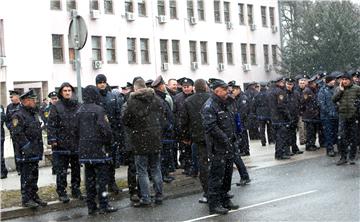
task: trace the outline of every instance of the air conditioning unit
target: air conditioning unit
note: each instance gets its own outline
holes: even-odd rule
[[[272,65],[270,64],[265,64],[265,71],[267,72],[271,72],[272,70]]]
[[[243,66],[243,70],[246,72],[251,70],[251,68],[250,64],[244,64]]]
[[[167,71],[169,68],[169,64],[167,63],[163,63],[161,67],[162,71]]]
[[[126,17],[127,21],[134,21],[135,20],[134,13],[128,12],[126,12]]]
[[[253,31],[257,30],[256,29],[256,25],[255,24],[251,24],[250,26],[250,30]]]
[[[191,69],[193,70],[197,70],[198,68],[198,62],[192,62],[191,65]]]
[[[278,31],[278,27],[274,25],[272,27],[271,25],[272,32],[275,33]]]
[[[226,26],[228,30],[232,30],[233,28],[233,24],[230,22],[226,22]]]
[[[100,10],[91,10],[91,11],[90,15],[91,13],[91,19],[99,19],[101,15]]]
[[[96,60],[94,60],[93,63],[93,69],[97,70],[95,69],[101,69],[102,67],[102,61]]]
[[[219,72],[224,71],[224,64],[223,63],[219,63],[218,66],[218,71],[221,71]]]
[[[162,24],[166,23],[166,16],[164,15],[160,15],[159,17],[158,15],[158,20],[159,24]]]
[[[6,67],[7,65],[6,57],[0,57],[0,67]]]
[[[197,23],[197,21],[195,17],[190,17],[189,21],[190,25],[196,25]]]

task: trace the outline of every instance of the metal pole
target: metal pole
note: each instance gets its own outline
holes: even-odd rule
[[[80,71],[81,65],[79,49],[80,45],[79,39],[78,26],[77,13],[75,12],[77,11],[73,12],[73,23],[74,21],[73,28],[73,33],[75,33],[74,46],[75,58],[74,63],[75,61],[75,65],[77,80],[77,89],[78,102],[80,103],[84,102],[82,100],[82,95],[81,78]]]

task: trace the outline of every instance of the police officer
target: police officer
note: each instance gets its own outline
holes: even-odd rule
[[[72,198],[82,198],[80,188],[80,168],[78,152],[78,139],[76,136],[76,113],[79,107],[78,102],[74,99],[73,94],[75,91],[72,85],[66,82],[60,86],[58,93],[59,101],[51,107],[48,119],[48,143],[51,145],[53,154],[56,153],[57,157],[57,177],[56,182],[57,188],[57,192],[59,196],[59,200],[65,203],[69,202],[70,200],[66,192],[67,182],[67,171],[70,163],[71,167],[71,180]]]
[[[15,156],[20,163],[21,161],[21,183],[22,205],[25,207],[36,208],[39,206],[45,206],[48,204],[41,200],[37,194],[38,188],[37,184],[38,180],[38,172],[39,174],[38,165],[39,161],[42,160],[43,152],[43,146],[41,124],[39,120],[38,111],[36,105],[36,96],[33,90],[31,90],[20,96],[21,104],[19,111],[15,112],[12,117],[11,123],[11,127],[15,149]]]
[[[101,97],[96,87],[89,85],[83,90],[83,98],[84,104],[81,105],[76,114],[76,121],[77,135],[79,139],[79,161],[85,165],[85,171],[88,214],[92,215],[97,213],[98,209],[97,205],[95,201],[96,196],[98,197],[100,210],[99,213],[102,214],[109,213],[117,211],[117,209],[109,205],[106,189],[109,167],[112,161],[111,151],[112,133],[109,121],[104,109],[100,105],[96,105],[100,103]]]
[[[117,185],[115,179],[115,168],[119,167],[119,163],[120,147],[123,143],[123,133],[121,121],[121,107],[124,101],[120,101],[120,97],[116,96],[107,89],[107,80],[106,76],[102,74],[98,74],[96,77],[96,86],[100,93],[101,97],[100,104],[105,110],[110,122],[111,128],[113,134],[112,153],[113,161],[109,168],[109,182],[108,186],[109,192],[114,192],[112,193],[119,194],[120,190]]]
[[[7,178],[7,175],[8,171],[5,164],[4,153],[4,148],[5,134],[4,125],[6,118],[4,108],[1,104],[0,108],[1,114],[1,136],[0,134],[1,140],[1,174],[1,179],[3,179]]]
[[[11,103],[7,106],[6,111],[6,117],[5,122],[6,126],[10,132],[12,140],[14,140],[12,136],[11,125],[11,119],[13,114],[20,109],[20,100],[19,95],[21,94],[17,91],[13,90],[9,90],[10,97]],[[18,175],[20,175],[20,171],[21,163],[18,162],[16,156],[15,157],[15,162],[16,170],[18,173]],[[13,142],[13,146],[15,155],[16,155],[14,143]]]
[[[210,214],[226,214],[229,210],[238,209],[238,205],[233,204],[229,197],[228,193],[231,188],[231,184],[234,154],[235,150],[234,143],[237,141],[236,134],[235,115],[236,111],[235,100],[228,96],[227,85],[223,80],[215,80],[210,84],[213,91],[210,98],[205,103],[202,109],[201,113],[207,141],[208,150],[210,157],[210,163],[208,197],[209,210]]]
[[[286,78],[286,89],[288,105],[290,116],[290,122],[287,134],[289,138],[288,139],[289,145],[291,148],[292,152],[288,153],[290,156],[296,154],[302,154],[303,152],[298,148],[297,143],[297,138],[296,131],[297,125],[299,118],[300,100],[300,96],[298,92],[294,90],[294,88],[295,80],[291,78]]]
[[[287,140],[288,139],[287,134],[288,128],[290,124],[290,119],[291,119],[288,106],[287,97],[285,89],[285,81],[283,77],[280,77],[274,81],[276,85],[271,91],[269,98],[269,102],[271,113],[271,119],[273,128],[275,132],[275,159],[280,160],[286,159],[290,159],[290,156],[286,155],[290,153],[289,148],[289,144]]]
[[[249,83],[245,91],[245,93],[248,99],[249,113],[248,119],[249,119],[248,123],[248,127],[249,135],[250,140],[255,140],[260,139],[259,128],[256,118],[255,107],[255,96],[259,93],[260,89],[260,87],[259,83],[255,82],[250,82],[252,83]]]
[[[189,132],[181,132],[181,116],[183,112],[185,100],[187,98],[193,94],[193,86],[194,82],[190,79],[185,77],[178,80],[182,87],[182,92],[178,93],[175,97],[174,102],[174,110],[173,110],[175,117],[175,133],[177,138],[179,142],[179,146],[180,154],[179,160],[184,169],[183,174],[190,176],[191,172],[190,173],[191,163],[191,154],[192,154],[190,136]]]

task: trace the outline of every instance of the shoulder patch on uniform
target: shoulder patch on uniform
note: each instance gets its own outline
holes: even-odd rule
[[[19,120],[18,120],[16,117],[12,119],[12,126],[15,127],[18,125]]]
[[[280,95],[277,97],[281,100],[285,99],[284,98],[284,95]]]

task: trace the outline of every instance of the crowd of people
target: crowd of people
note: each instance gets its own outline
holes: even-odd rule
[[[204,193],[199,202],[208,204],[210,213],[225,214],[230,210],[240,208],[231,201],[232,196],[230,192],[233,167],[235,163],[241,179],[236,185],[243,186],[251,181],[245,165],[241,157],[250,155],[249,139],[259,139],[262,146],[275,143],[275,158],[279,160],[290,159],[292,155],[303,154],[296,142],[299,134],[300,145],[305,145],[305,151],[314,151],[325,147],[328,157],[335,157],[339,152],[340,158],[336,165],[355,164],[359,139],[360,71],[336,72],[331,73],[319,72],[310,78],[305,75],[298,75],[294,78],[279,78],[270,82],[253,82],[246,85],[244,91],[235,80],[227,83],[219,79],[198,79],[194,82],[191,78],[169,79],[166,83],[160,75],[154,80],[145,80],[141,77],[136,77],[120,90],[108,84],[106,76],[102,74],[96,75],[95,84],[83,88],[83,102],[79,104],[74,87],[65,81],[57,91],[49,93],[50,103],[43,99],[43,104],[39,110],[36,103],[37,96],[32,89],[22,94],[14,90],[10,91],[11,104],[5,109],[1,106],[1,179],[7,178],[7,169],[3,158],[4,140],[4,124],[9,129],[14,147],[16,169],[20,175],[22,202],[25,207],[36,208],[47,204],[37,196],[38,164],[43,157],[43,130],[47,131],[47,142],[52,151],[53,174],[56,174],[56,191],[61,202],[66,203],[71,201],[66,191],[68,169],[71,171],[71,197],[86,200],[89,214],[116,212],[117,209],[109,204],[107,192],[116,194],[120,192],[115,179],[115,169],[123,165],[128,165],[128,182],[130,199],[135,207],[144,207],[163,203],[163,182],[170,183],[175,179],[173,172],[180,168],[186,176],[199,177]],[[85,167],[86,196],[81,193],[80,184],[81,164]],[[150,177],[153,184],[155,196],[150,195]],[[316,146],[317,137],[320,146]]]

